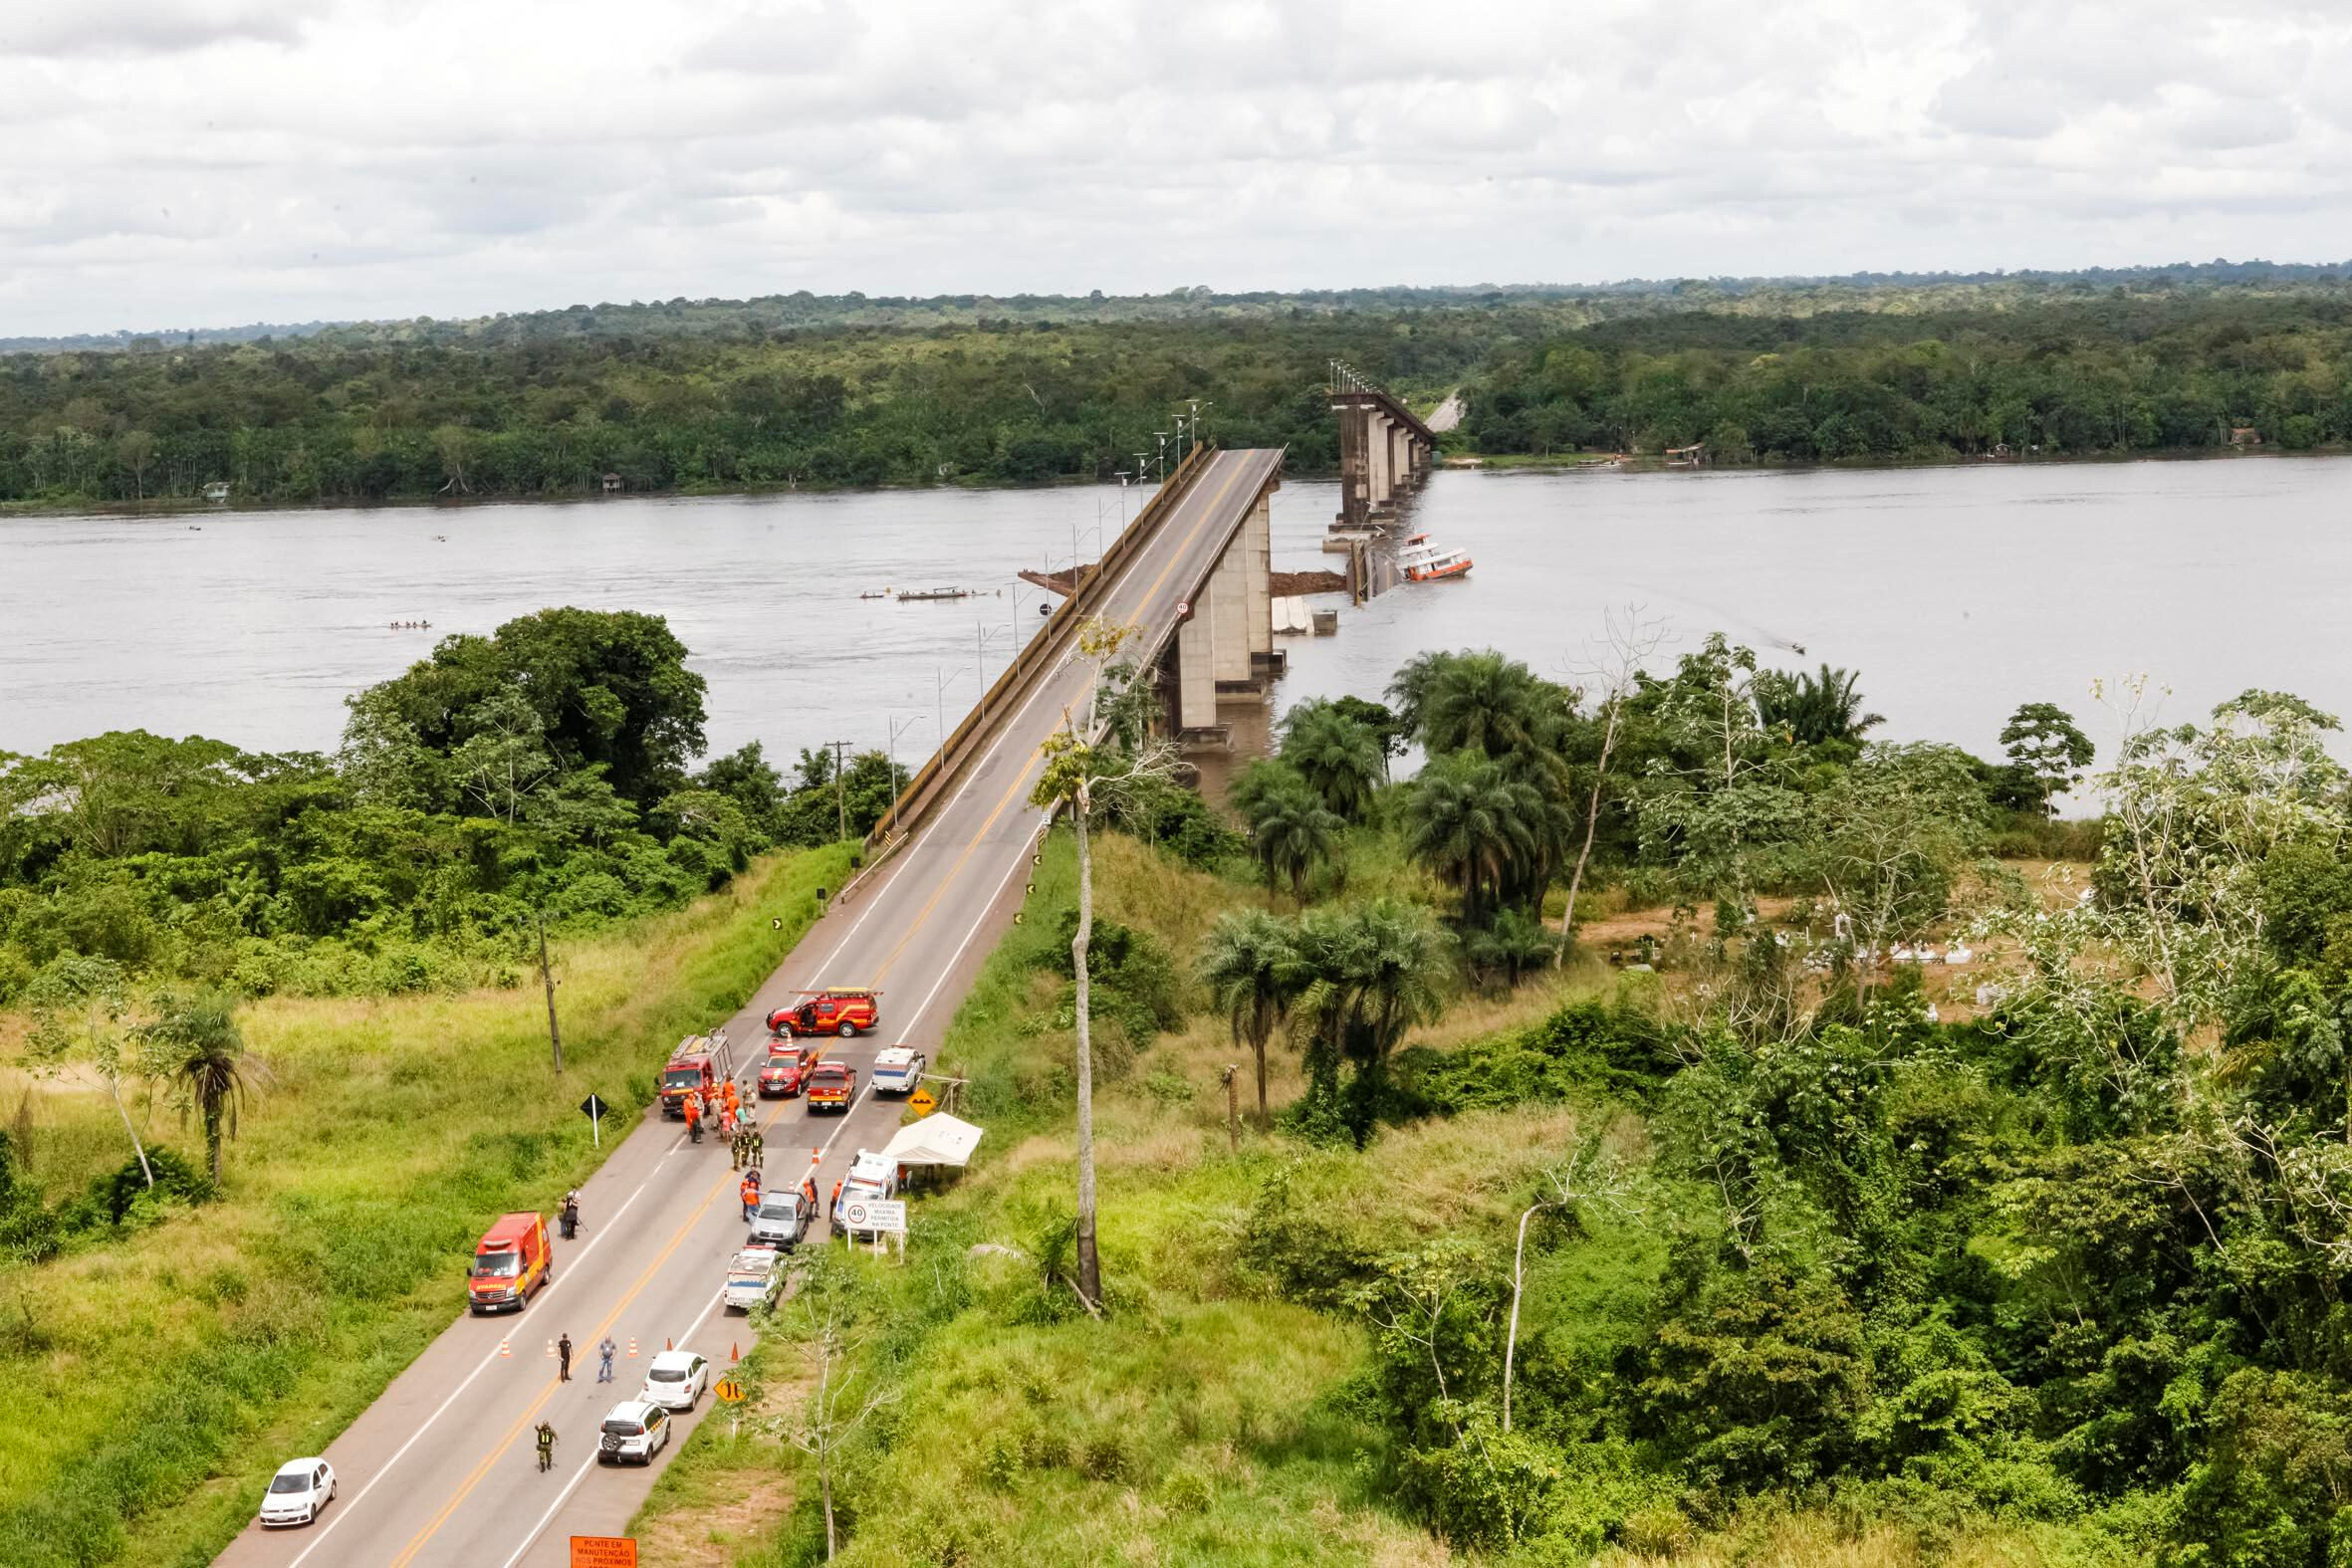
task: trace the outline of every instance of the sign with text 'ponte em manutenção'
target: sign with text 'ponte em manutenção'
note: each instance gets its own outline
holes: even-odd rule
[[[570,1537],[570,1568],[638,1568],[637,1542],[631,1537],[596,1537],[576,1535]]]

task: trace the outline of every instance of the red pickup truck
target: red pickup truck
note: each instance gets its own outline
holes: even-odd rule
[[[784,1041],[772,1045],[767,1059],[757,1075],[757,1092],[763,1098],[791,1097],[800,1094],[808,1076],[820,1060],[820,1047]]]
[[[846,1113],[855,1097],[856,1072],[844,1063],[825,1061],[818,1064],[805,1080],[805,1095],[809,1111],[813,1114],[823,1111]]]

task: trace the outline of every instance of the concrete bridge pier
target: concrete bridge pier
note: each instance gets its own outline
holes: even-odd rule
[[[1222,741],[1227,729],[1218,712],[1221,699],[1262,698],[1284,662],[1274,645],[1271,580],[1271,497],[1281,481],[1270,475],[1205,578],[1186,600],[1187,609],[1159,666],[1160,681],[1169,698],[1170,723],[1179,740]]]
[[[1336,522],[1341,529],[1375,529],[1394,519],[1401,498],[1425,480],[1432,465],[1436,437],[1411,411],[1387,392],[1365,385],[1353,385],[1332,391],[1330,400],[1339,422],[1341,473],[1341,510]]]

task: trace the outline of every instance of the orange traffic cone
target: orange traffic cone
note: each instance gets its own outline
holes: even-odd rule
[[[627,1353],[628,1358],[636,1358],[639,1354],[638,1346],[636,1337],[632,1335],[628,1338]]]
[[[552,1359],[556,1356],[555,1342],[551,1339],[547,1341],[547,1348],[546,1352],[547,1358]]]
[[[740,1361],[740,1355],[739,1342],[731,1345],[731,1354],[730,1359],[732,1363]]]
[[[665,1336],[665,1350],[670,1350],[674,1349],[674,1343],[670,1338]]]
[[[502,1357],[511,1358],[511,1340],[502,1338],[499,1353]]]

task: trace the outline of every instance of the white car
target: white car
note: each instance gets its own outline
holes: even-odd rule
[[[270,1482],[259,1512],[259,1522],[266,1527],[311,1524],[335,1494],[337,1482],[332,1466],[321,1457],[307,1457],[289,1461],[278,1470]]]
[[[877,1053],[870,1072],[871,1089],[876,1094],[909,1095],[918,1084],[927,1065],[925,1055],[906,1047],[897,1046],[884,1049]]]
[[[670,1439],[671,1425],[668,1413],[662,1406],[642,1400],[620,1402],[609,1412],[600,1429],[597,1456],[598,1462],[614,1464],[632,1462],[649,1465],[652,1457]]]
[[[709,1363],[699,1355],[686,1350],[666,1350],[656,1355],[651,1362],[639,1400],[672,1411],[693,1411],[709,1384]]]

